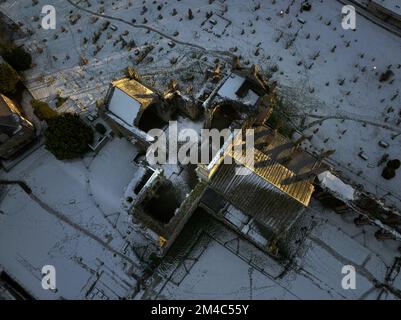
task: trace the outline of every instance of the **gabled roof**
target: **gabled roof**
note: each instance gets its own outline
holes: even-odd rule
[[[281,152],[275,156],[283,157],[283,153],[288,155],[291,149],[291,143],[288,139],[265,126],[261,126],[255,130],[255,135],[262,130],[266,130],[268,134],[269,142],[262,150],[254,149],[254,161],[251,168],[246,158],[246,155],[237,148],[233,148],[233,153],[228,148],[226,153],[230,154],[234,160],[246,167],[254,173],[274,186],[278,189],[307,207],[314,191],[314,187],[310,179],[303,180],[291,183],[286,182],[297,175],[297,173],[303,172],[303,167],[297,169],[299,172],[290,171],[288,164],[286,166],[273,159],[274,151]],[[311,169],[316,161],[309,156],[304,155],[310,163],[307,163],[307,168]],[[235,145],[242,144],[243,138],[238,134],[234,139],[233,144]],[[297,166],[293,165],[294,169]]]
[[[234,101],[239,101],[246,104],[253,106],[258,102],[259,96],[249,85],[246,90],[244,88],[247,84],[247,80],[243,77],[232,72],[231,74],[225,81],[217,93],[220,97],[224,99],[228,99]]]
[[[108,103],[108,111],[131,127],[137,126],[140,118],[146,108],[157,101],[157,96],[153,91],[134,79],[124,78],[119,80],[112,82],[113,91]]]
[[[261,68],[257,65],[254,65],[250,68],[233,69],[230,74],[225,77],[224,78],[203,103],[203,107],[206,109],[214,106],[222,101],[227,100],[233,102],[237,102],[248,107],[255,107],[260,101],[261,97],[265,96],[269,91],[269,87],[267,82],[264,78]]]
[[[259,65],[253,65],[249,68],[244,68],[240,70],[234,70],[233,73],[237,74],[245,79],[245,83],[248,88],[254,90],[258,95],[262,96],[268,92],[269,88],[267,82],[264,77],[261,69]]]

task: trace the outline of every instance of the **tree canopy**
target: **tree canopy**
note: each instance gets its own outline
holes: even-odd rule
[[[89,144],[93,142],[93,132],[92,128],[88,126],[77,115],[66,113],[48,120],[48,127],[45,132],[45,144],[47,149],[59,160],[77,158],[85,154],[89,149],[88,143]]]
[[[16,71],[24,71],[30,68],[32,64],[32,58],[30,54],[22,47],[20,47],[12,43],[8,43],[10,44],[3,45],[1,48],[1,54],[5,61],[11,65]]]
[[[0,66],[0,92],[6,94],[14,94],[16,89],[16,85],[17,85],[20,79],[17,73],[9,64],[5,63],[1,63]]]

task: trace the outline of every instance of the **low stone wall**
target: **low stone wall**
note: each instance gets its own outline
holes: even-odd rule
[[[369,1],[367,5],[368,10],[376,16],[381,19],[387,22],[400,29],[401,29],[401,14],[396,13],[398,12],[393,11],[374,1]]]

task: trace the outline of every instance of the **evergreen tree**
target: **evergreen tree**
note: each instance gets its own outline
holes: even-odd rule
[[[0,66],[0,93],[9,94],[14,94],[16,89],[16,86],[20,79],[17,73],[9,64],[5,63],[1,63]]]
[[[84,155],[89,149],[88,143],[89,144],[93,142],[93,130],[80,119],[78,115],[67,113],[65,113],[49,120],[48,123],[48,127],[45,132],[45,144],[47,149],[59,160],[77,158]]]

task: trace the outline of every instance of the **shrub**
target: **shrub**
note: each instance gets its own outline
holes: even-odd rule
[[[78,115],[67,113],[65,113],[49,120],[48,123],[48,127],[45,132],[45,144],[47,149],[59,160],[77,158],[84,155],[89,149],[88,144],[93,142],[93,130],[81,120]]]
[[[16,85],[17,85],[20,79],[17,73],[9,64],[5,63],[1,63],[0,66],[0,92],[6,94],[10,94],[8,93],[14,94],[16,89]]]
[[[395,177],[396,173],[395,169],[387,167],[385,168],[384,169],[382,173],[382,177],[386,179],[387,180],[389,180]]]
[[[16,45],[12,43],[4,45],[3,45],[1,49],[1,54],[6,62],[10,64],[15,70],[20,71],[24,71],[30,68],[32,63],[32,59],[30,54],[23,48]]]
[[[379,81],[382,82],[388,81],[390,78],[394,76],[394,72],[390,70],[387,70],[387,71],[381,74],[380,77]]]
[[[396,170],[400,168],[401,162],[399,159],[396,159],[388,161],[387,166],[389,168]]]
[[[103,135],[107,132],[107,131],[106,127],[102,124],[101,123],[97,123],[95,126],[96,131],[100,134]]]
[[[34,110],[35,115],[41,120],[43,120],[47,121],[57,116],[59,114],[54,110],[45,102],[44,102],[37,100],[33,100],[32,99],[31,104]]]

